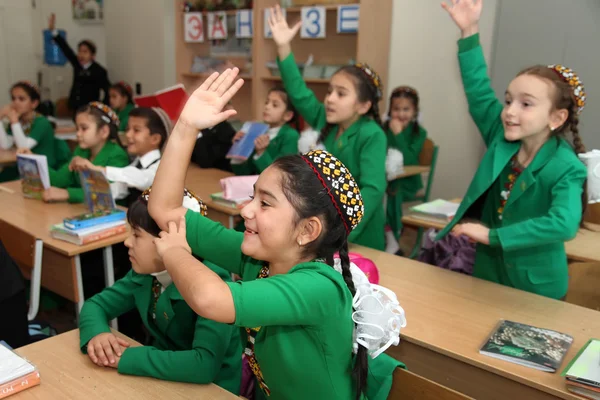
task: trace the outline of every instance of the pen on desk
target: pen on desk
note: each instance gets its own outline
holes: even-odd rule
[[[10,194],[14,194],[14,190],[11,189],[0,185],[0,190],[2,190]]]

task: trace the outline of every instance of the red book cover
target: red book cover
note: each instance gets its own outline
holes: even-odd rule
[[[28,374],[1,385],[0,386],[0,399],[7,397],[22,391],[26,389],[40,384],[40,376],[37,370]]]
[[[151,95],[137,96],[134,100],[137,105],[141,107],[159,107],[163,109],[171,119],[173,121],[177,120],[188,98],[188,95],[182,83],[174,86],[158,91]]]

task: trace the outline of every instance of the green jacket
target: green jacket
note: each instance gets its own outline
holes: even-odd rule
[[[127,130],[128,125],[129,113],[135,108],[134,104],[129,103],[120,111],[115,111],[117,114],[120,122],[119,129],[120,132],[126,132]]]
[[[576,237],[582,215],[581,195],[587,172],[582,162],[578,159],[569,143],[560,138],[551,138],[541,148],[531,163],[519,176],[514,185],[497,228],[489,230],[490,246],[478,245],[474,270],[474,276],[553,298],[562,298],[566,293],[568,284],[567,263],[564,242]],[[512,157],[520,149],[520,142],[510,142],[504,139],[504,130],[501,119],[502,103],[497,99],[491,86],[478,34],[459,41],[459,60],[463,82],[471,114],[488,148],[453,220],[437,237],[442,238],[467,214],[477,214],[478,199],[485,201],[486,194],[506,167]],[[490,216],[485,215],[481,218],[488,221]]]
[[[78,172],[69,171],[69,162],[58,169],[49,169],[51,185],[60,188],[66,188],[69,193],[69,202],[74,203],[80,203],[84,201],[84,194],[82,189]],[[103,166],[124,167],[129,164],[129,158],[127,152],[118,144],[112,141],[107,141],[104,146],[97,155],[92,162],[95,166]],[[88,159],[90,158],[90,150],[82,149],[78,146],[74,152],[73,157],[78,156]]]
[[[214,383],[235,394],[239,393],[241,377],[241,344],[238,329],[234,326],[211,321],[198,316],[186,303],[174,284],[169,285],[158,299],[156,310],[157,320],[153,323],[150,313],[153,277],[149,275],[140,275],[131,270],[127,275],[85,302],[80,315],[80,347],[82,352],[86,352],[88,342],[100,333],[110,332],[108,321],[134,309],[138,310],[145,326],[153,337],[153,346],[128,347],[123,353],[118,365],[118,373],[152,377],[165,380],[203,384]],[[224,270],[211,264],[205,263],[224,280],[230,281],[230,275]]]
[[[369,117],[362,116],[336,139],[338,125],[332,127],[324,142],[326,149],[344,163],[356,180],[361,191],[365,209],[365,213],[362,220],[349,236],[349,241],[364,246],[380,250],[385,248],[384,230],[385,226],[385,213],[383,207],[383,197],[387,186],[385,166],[387,142],[385,134],[379,125]],[[298,69],[292,53],[285,60],[277,60],[286,91],[294,106],[310,126],[317,130],[321,130],[326,124],[325,105],[318,100],[314,94],[306,85]]]
[[[397,239],[399,239],[402,227],[402,202],[414,200],[417,192],[423,187],[422,177],[421,174],[395,180],[388,183],[388,194],[386,214],[387,222]],[[393,148],[402,152],[403,156],[404,165],[419,165],[419,157],[427,136],[426,130],[419,124],[419,130],[417,135],[413,134],[413,129],[414,123],[409,123],[403,131],[396,135],[388,127],[386,131],[388,148]]]
[[[254,152],[247,161],[241,164],[232,164],[232,169],[236,175],[257,175],[261,173],[279,157],[298,154],[298,146],[299,134],[295,129],[285,123],[279,131],[273,140],[271,140],[268,146],[259,158],[254,159]]]

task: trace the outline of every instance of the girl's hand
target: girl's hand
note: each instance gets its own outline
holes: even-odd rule
[[[169,250],[176,248],[181,248],[191,254],[191,249],[187,243],[186,234],[186,226],[185,217],[181,217],[178,228],[177,224],[173,221],[168,222],[168,232],[163,231],[159,233],[159,238],[154,239],[158,254],[162,259]]]
[[[220,74],[216,72],[209,76],[198,89],[196,89],[187,101],[180,115],[179,120],[183,125],[194,128],[197,131],[214,126],[231,117],[238,113],[233,109],[222,111],[223,109],[242,86],[244,82],[240,79],[234,81],[239,72],[238,68],[224,70],[226,71]]]
[[[263,134],[256,138],[254,143],[255,147],[255,154],[259,156],[263,154],[265,150],[268,146],[270,142],[270,138],[268,134]]]
[[[12,108],[12,106],[10,104],[5,106],[1,108],[0,109],[0,118],[8,117],[9,112]]]
[[[478,23],[480,19],[482,10],[482,0],[451,0],[451,6],[446,1],[442,2],[442,6],[449,14],[456,24],[461,30],[463,38],[470,36],[478,32]]]
[[[65,189],[54,187],[45,190],[42,196],[43,201],[48,203],[53,202],[61,202],[68,201],[69,197],[69,192]]]
[[[240,140],[244,137],[245,133],[242,131],[238,131],[234,136],[232,139],[232,144]]]
[[[490,245],[489,236],[490,229],[478,223],[463,223],[455,226],[452,230],[452,235],[459,236],[463,235],[468,237],[472,242],[481,243],[486,245]]]
[[[403,131],[405,127],[403,123],[399,120],[395,118],[391,118],[389,122],[389,127],[394,134],[397,134]]]
[[[51,14],[48,20],[48,29],[51,31],[53,31],[55,28],[56,17],[54,13],[51,13]]]
[[[16,154],[33,154],[33,152],[28,148],[18,148],[16,152]]]
[[[11,107],[8,111],[7,114],[7,116],[11,124],[14,124],[19,122],[19,114],[15,109]]]
[[[269,17],[268,21],[272,34],[273,39],[278,47],[289,45],[292,40],[299,30],[301,26],[301,21],[298,21],[291,29],[282,13],[279,5],[277,5],[269,9]]]
[[[78,172],[79,171],[90,170],[94,170],[97,168],[89,160],[79,156],[75,156],[71,161],[69,165],[69,170],[72,171]]]
[[[124,349],[130,346],[128,342],[116,336],[112,333],[101,333],[92,338],[88,343],[87,348],[87,353],[92,362],[99,366],[109,366],[114,368],[118,368],[118,363]]]

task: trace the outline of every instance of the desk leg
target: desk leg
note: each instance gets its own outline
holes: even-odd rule
[[[103,249],[104,268],[105,280],[105,286],[109,287],[115,284],[114,272],[114,266],[112,250],[112,246],[108,246]],[[116,318],[110,321],[111,328],[118,330],[118,323]]]
[[[79,325],[79,315],[84,303],[85,299],[83,286],[82,277],[81,264],[80,255],[75,255],[75,267],[77,286],[77,296],[78,300],[76,310],[77,322]]]

